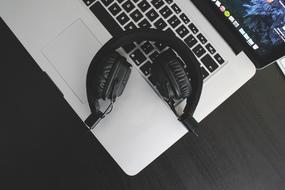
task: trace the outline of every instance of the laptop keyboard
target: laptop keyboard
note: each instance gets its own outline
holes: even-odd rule
[[[166,31],[172,32],[184,42],[200,61],[202,74],[205,81],[217,71],[225,62],[220,53],[218,53],[214,47],[200,31],[198,27],[188,17],[173,0],[82,0],[105,27],[109,32],[113,36],[123,31],[130,30],[136,28],[155,28]],[[152,64],[160,53],[168,48],[159,42],[138,41],[123,47],[123,48],[128,55],[140,70],[145,77],[151,82],[150,73]]]

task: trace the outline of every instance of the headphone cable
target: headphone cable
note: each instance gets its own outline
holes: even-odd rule
[[[116,101],[116,96],[114,96],[114,91],[116,84],[117,86],[118,80],[115,80],[113,85],[112,87],[111,94],[111,98],[113,98],[109,101],[111,101],[107,108],[106,108],[104,112],[101,112],[100,120],[104,118],[105,118],[106,115],[110,114],[113,109],[115,101]],[[96,125],[93,125],[90,129],[92,129],[90,130],[94,129]],[[99,108],[99,105],[96,106]]]

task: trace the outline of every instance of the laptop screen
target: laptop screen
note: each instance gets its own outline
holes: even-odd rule
[[[209,0],[213,2],[219,10],[232,24],[236,29],[242,35],[244,39],[247,43],[257,54],[262,55],[268,54],[268,53],[273,51],[277,47],[285,44],[285,0]]]

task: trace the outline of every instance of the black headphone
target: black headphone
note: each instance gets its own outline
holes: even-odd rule
[[[201,93],[203,81],[199,62],[183,41],[176,37],[174,34],[153,29],[135,29],[130,31],[120,33],[119,35],[110,39],[97,53],[93,59],[88,69],[86,85],[88,102],[91,110],[91,114],[85,121],[86,125],[91,129],[95,127],[98,122],[105,117],[105,116],[110,110],[117,97],[121,95],[127,83],[131,70],[131,64],[127,62],[126,58],[116,52],[117,49],[136,41],[151,41],[160,42],[169,47],[170,49],[161,53],[154,62],[152,66],[151,73],[155,86],[161,95],[163,97],[168,100],[187,99],[187,103],[180,117],[175,110],[174,106],[170,104],[171,108],[177,116],[180,121],[190,130],[196,134],[193,127],[197,125],[197,121],[192,117],[199,101]],[[107,99],[111,100],[111,104],[109,106],[104,112],[100,111],[99,100],[100,99],[106,100]],[[173,49],[181,58],[181,59],[172,51]],[[186,73],[188,72],[191,79],[190,81]],[[186,68],[182,65],[184,61]]]

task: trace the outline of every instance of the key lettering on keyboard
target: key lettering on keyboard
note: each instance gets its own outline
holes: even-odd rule
[[[117,16],[117,18],[118,22],[122,25],[126,24],[126,23],[131,19],[123,12]]]
[[[173,14],[172,10],[167,7],[169,6],[166,6],[164,7],[159,11],[162,16],[165,18],[163,19],[166,19]]]
[[[177,14],[179,14],[181,11],[181,9],[177,6],[178,5],[174,3],[171,7],[173,11]]]
[[[158,18],[159,15],[158,14],[154,9],[152,9],[146,13],[146,15],[150,21],[154,21],[157,17]]]
[[[146,76],[150,74],[152,65],[151,62],[147,61],[144,65],[140,67],[141,71],[145,74],[143,75],[147,75]]]
[[[195,34],[199,32],[198,28],[192,23],[190,24],[188,25],[190,26],[188,26],[191,31]]]
[[[206,54],[201,60],[202,62],[210,72],[211,72],[215,71],[218,67],[218,64],[213,60],[209,54]]]
[[[135,24],[132,22],[130,22],[123,28],[127,31],[132,30],[136,28],[137,28]]]
[[[159,18],[154,24],[154,26],[158,29],[162,30],[166,28],[167,26],[166,22],[161,18]]]
[[[117,14],[120,13],[122,9],[120,7],[117,3],[112,4],[109,8],[109,10],[113,16],[119,15]]]
[[[173,3],[173,0],[167,0],[165,1],[169,4]]]
[[[151,26],[151,24],[146,20],[148,19],[144,19],[138,24],[140,28],[150,28]]]
[[[186,40],[184,40],[186,44],[187,44],[189,48],[191,48],[198,42],[196,38],[191,34],[186,38],[184,39]]]
[[[130,57],[135,63],[135,64],[139,66],[140,65],[146,60],[146,58],[142,52],[138,49],[136,50],[132,53],[131,52]]]
[[[164,1],[162,0],[152,0],[151,2],[156,9],[158,9],[162,6],[164,5]]]
[[[138,6],[141,10],[143,12],[147,11],[151,6],[150,5],[146,0],[141,1],[138,5]]]
[[[208,41],[207,40],[200,32],[197,36],[198,40],[203,44],[204,44]]]
[[[180,16],[181,20],[186,24],[187,24],[191,21],[190,20],[183,12]]]
[[[135,5],[129,0],[127,1],[126,2],[122,4],[123,9],[127,12],[128,12],[132,11],[135,7]]]
[[[171,26],[174,30],[181,22],[176,15],[173,15],[168,21],[168,22]]]
[[[193,50],[194,54],[198,57],[200,57],[207,52],[206,51],[202,46],[202,45],[199,44],[197,45],[193,48]]]
[[[166,47],[163,43],[159,42],[155,42],[155,44],[154,44],[156,48],[160,51],[164,50]]]
[[[223,58],[222,58],[220,54],[217,53],[214,57],[217,62],[221,65],[222,64],[225,62]]]
[[[141,12],[137,9],[130,14],[130,15],[132,19],[136,22],[138,22],[141,18],[142,20],[143,16]]]
[[[182,39],[183,38],[189,33],[189,31],[184,25],[180,25],[182,26],[178,27],[178,29],[176,29],[176,31],[179,35]]]
[[[146,42],[142,45],[141,46],[142,51],[143,50],[145,54],[149,54],[150,52],[154,50],[154,49],[153,45],[149,42],[148,41]]]
[[[212,54],[214,54],[216,51],[213,46],[209,43],[205,46],[208,51]]]

